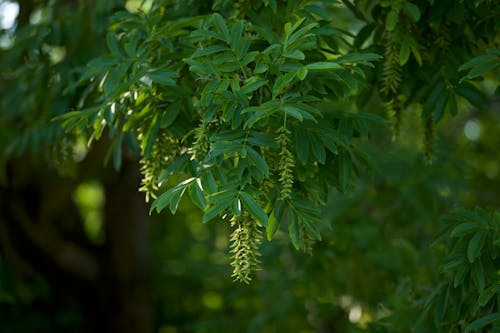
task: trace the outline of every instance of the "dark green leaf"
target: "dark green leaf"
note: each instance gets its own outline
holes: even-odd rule
[[[217,53],[219,52],[231,50],[228,47],[220,45],[213,45],[201,49],[194,52],[191,56],[192,59],[199,57],[202,57]]]
[[[175,80],[172,78],[177,75],[177,73],[173,71],[154,71],[156,72],[151,72],[146,75],[154,82],[158,82],[157,83],[169,86],[175,86],[176,84]]]
[[[294,247],[298,250],[300,249],[300,235],[299,224],[298,219],[293,209],[288,209],[288,218],[289,222],[288,227],[289,235],[292,243]]]
[[[470,263],[474,262],[474,260],[478,257],[483,246],[486,235],[485,231],[478,231],[472,238],[469,242],[467,252],[467,256]]]
[[[228,208],[228,206],[227,202],[223,202],[212,206],[207,210],[203,216],[202,221],[202,223],[206,223],[216,217],[226,209]]]
[[[336,62],[314,62],[316,63],[312,63],[305,66],[306,69],[312,71],[327,71],[340,69],[344,68],[341,65]]]
[[[268,223],[268,217],[267,215],[261,207],[257,203],[249,194],[245,192],[240,192],[240,196],[244,205],[249,213],[258,221],[265,227],[267,227]]]
[[[451,235],[453,237],[460,237],[471,233],[478,229],[478,224],[473,222],[465,222],[467,223],[462,223],[457,226],[452,230]]]
[[[248,157],[259,170],[265,175],[269,175],[269,168],[266,162],[259,153],[256,152],[252,147],[248,146],[246,146],[247,155]]]
[[[484,307],[492,298],[496,293],[500,293],[500,285],[498,284],[494,284],[489,287],[483,290],[480,295],[478,299],[478,304],[482,307]]]
[[[191,183],[189,187],[189,191],[190,197],[194,204],[200,208],[200,209],[205,210],[207,206],[200,179],[196,179],[195,181]]]
[[[393,31],[397,24],[399,19],[399,12],[394,9],[392,9],[388,14],[386,18],[386,29],[389,31]]]
[[[412,21],[415,22],[419,21],[420,17],[420,11],[418,7],[414,4],[409,2],[405,2],[403,5],[403,10]]]
[[[494,323],[500,320],[500,312],[496,312],[484,316],[474,321],[468,325],[465,329],[465,333],[470,333],[468,332],[476,331],[492,323]]]
[[[340,191],[345,192],[349,186],[351,182],[352,165],[351,160],[347,155],[347,153],[343,153],[339,158],[339,179]]]
[[[236,217],[240,217],[242,212],[241,202],[240,199],[236,198],[234,198],[234,199],[231,203],[231,210]]]

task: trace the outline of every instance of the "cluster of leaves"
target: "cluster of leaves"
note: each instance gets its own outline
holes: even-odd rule
[[[355,9],[356,17],[365,23],[357,35],[354,44],[361,48],[381,47],[386,57],[378,87],[393,125],[394,137],[397,137],[405,111],[417,110],[421,115],[424,131],[423,141],[427,160],[431,161],[434,149],[435,126],[447,114],[456,115],[463,100],[480,109],[487,108],[487,99],[483,91],[469,81],[460,80],[459,67],[470,58],[484,53],[485,48],[498,48],[497,32],[500,25],[499,17],[500,7],[493,1],[424,1],[386,0],[378,2],[359,0]],[[485,64],[470,74],[469,78],[474,78],[494,68],[494,53],[490,53]],[[372,38],[373,44],[368,43]]]
[[[367,121],[380,119],[373,115],[339,111],[336,106],[338,99],[354,95],[365,78],[365,68],[382,57],[372,53],[347,53],[333,47],[335,39],[346,34],[332,27],[330,21],[313,20],[314,10],[297,1],[273,6],[259,5],[263,16],[270,15],[282,18],[284,22],[254,22],[248,18],[229,21],[219,14],[190,16],[177,4],[157,4],[147,13],[117,13],[107,39],[111,55],[91,61],[82,80],[92,79],[99,83],[95,88],[103,92],[100,106],[60,116],[66,129],[93,127],[91,138],[99,139],[106,127],[113,141],[114,166],[120,166],[123,139],[138,139],[143,158],[149,160],[154,155],[162,161],[169,161],[162,172],[145,170],[149,183],[164,185],[158,189],[158,197],[151,207],[159,212],[168,206],[174,214],[183,195],[186,191],[194,203],[204,211],[203,223],[218,216],[238,218],[248,214],[257,228],[265,228],[268,240],[272,239],[283,220],[287,221],[291,241],[296,248],[310,250],[310,240],[321,239],[320,227],[324,222],[320,208],[325,204],[329,186],[347,192],[357,169],[363,165],[364,155],[354,144],[355,138],[368,136]],[[169,152],[172,158],[156,154],[159,136],[169,138],[173,142],[183,142]],[[170,178],[181,182],[169,188]],[[249,281],[244,274],[235,277],[243,281]],[[237,268],[242,263],[232,263]]]
[[[107,2],[100,2],[95,6],[82,5],[77,8],[70,4],[53,1],[46,4],[37,2],[32,18],[23,11],[18,18],[18,27],[5,31],[1,31],[2,43],[0,50],[0,152],[0,183],[5,181],[4,166],[8,158],[21,155],[26,152],[39,157],[60,170],[67,173],[71,166],[72,158],[72,149],[75,139],[74,135],[64,135],[59,123],[51,122],[52,118],[63,114],[76,105],[84,106],[88,88],[78,89],[76,84],[86,62],[102,52],[102,46],[96,42],[96,37],[104,31],[108,23],[107,16],[124,2],[116,0]],[[89,18],[95,23],[88,27]]]
[[[451,214],[442,216],[443,222],[449,223],[442,236],[435,241],[435,247],[444,247],[448,256],[441,267],[442,271],[447,278],[440,285],[436,286],[432,293],[424,300],[422,316],[432,316],[436,327],[442,330],[450,331],[457,330],[467,332],[491,332],[500,330],[500,273],[498,269],[500,265],[500,213],[490,213],[483,209],[468,210],[456,208]]]

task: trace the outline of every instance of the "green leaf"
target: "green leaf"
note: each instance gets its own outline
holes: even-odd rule
[[[213,17],[213,21],[215,25],[219,31],[225,39],[226,42],[230,43],[231,41],[231,37],[223,18],[220,14],[216,13],[211,17]]]
[[[294,247],[298,250],[300,249],[300,235],[299,224],[298,219],[293,209],[288,209],[288,217],[289,221],[288,228],[290,238],[292,243]]]
[[[234,198],[234,199],[231,203],[231,210],[236,217],[240,217],[242,212],[241,202],[240,199],[236,198]]]
[[[270,148],[279,148],[279,145],[275,140],[263,133],[255,131],[251,131],[249,136],[247,140],[249,144]]]
[[[246,146],[247,155],[248,157],[259,170],[265,175],[269,175],[269,168],[266,162],[259,153],[256,152],[252,147],[248,146]]]
[[[254,77],[251,78],[248,83],[247,83],[239,90],[244,94],[249,94],[253,92],[261,87],[267,83],[267,81],[265,79]]]
[[[500,312],[495,312],[497,313],[492,313],[484,316],[474,321],[468,325],[465,329],[465,333],[470,333],[468,332],[476,331],[492,323],[494,323],[500,320]]]
[[[206,223],[216,217],[222,212],[226,209],[228,208],[228,206],[227,202],[222,202],[224,203],[219,203],[210,207],[204,214],[202,219],[202,223]]]
[[[491,62],[483,63],[474,68],[467,74],[467,78],[469,79],[473,79],[481,76],[486,73],[491,71],[500,66],[500,61],[498,60],[494,62]]]
[[[108,32],[106,36],[106,39],[107,45],[111,53],[114,57],[120,58],[123,56],[122,53],[121,49],[120,49],[118,41],[116,39],[114,32]]]
[[[485,279],[483,266],[480,260],[477,260],[473,265],[472,272],[472,276],[474,283],[476,286],[479,292],[483,291],[485,287]]]
[[[297,119],[302,122],[303,121],[303,117],[302,112],[301,110],[295,107],[289,105],[285,105],[281,107],[281,110],[287,114]]]
[[[348,53],[348,54],[338,57],[338,58],[334,60],[340,64],[345,63],[365,63],[382,60],[384,58],[380,55],[373,53]]]
[[[205,210],[207,206],[201,183],[201,181],[198,177],[194,182],[191,183],[189,187],[189,191],[190,197],[194,204],[200,208],[200,209]]]
[[[387,30],[390,31],[394,30],[398,22],[399,18],[399,14],[397,10],[393,9],[388,13],[388,14],[386,18],[386,23],[385,25]]]
[[[340,191],[345,192],[349,186],[351,182],[352,163],[350,158],[348,157],[346,153],[343,153],[339,158],[339,179]]]
[[[298,78],[302,81],[304,80],[308,73],[308,69],[304,67],[300,67],[297,71],[297,78]]]
[[[166,128],[172,125],[177,118],[180,112],[181,106],[180,102],[175,102],[171,104],[162,112],[160,123],[160,127],[162,128]]]
[[[453,284],[454,288],[458,287],[461,283],[462,284],[465,279],[466,276],[469,271],[469,266],[467,265],[462,265],[455,274]]]
[[[242,20],[238,20],[233,26],[231,32],[231,44],[233,48],[237,48],[238,43],[240,40],[241,39],[244,28],[244,23]]]
[[[220,45],[213,45],[201,49],[194,52],[191,56],[192,60],[194,58],[207,56],[213,54],[224,51],[228,51],[230,50],[228,47]]]
[[[304,60],[305,58],[305,56],[303,52],[299,50],[294,50],[292,51],[288,51],[283,54],[284,57],[294,59],[300,60]]]
[[[461,71],[468,69],[470,69],[474,67],[479,66],[485,63],[488,63],[492,61],[494,62],[497,58],[498,57],[492,54],[485,54],[487,55],[483,55],[476,57],[475,57],[460,66],[458,70]]]
[[[275,206],[269,217],[269,221],[266,230],[267,239],[270,241],[273,239],[278,229],[282,219],[284,211],[285,205],[284,207],[284,202],[280,200],[276,200]]]
[[[313,224],[309,222],[307,218],[303,218],[302,221],[306,227],[309,232],[319,241],[321,241],[322,238],[320,233],[317,229]]]
[[[467,223],[462,223],[455,227],[451,232],[451,237],[459,237],[472,233],[477,229],[478,229],[478,225],[477,223],[469,222],[465,222]]]
[[[409,44],[405,41],[407,40],[403,40],[400,50],[399,61],[400,66],[401,66],[405,65],[408,60],[411,53],[411,50]]]
[[[500,285],[496,284],[494,284],[482,291],[478,299],[478,304],[482,307],[484,307],[492,298],[497,292],[500,292]]]
[[[183,182],[168,190],[163,193],[155,200],[151,206],[150,212],[155,209],[159,214],[166,206],[170,205],[172,211],[173,207],[176,210],[179,200],[186,188],[187,184]],[[186,180],[190,182],[195,179],[194,178]]]
[[[276,79],[272,89],[272,98],[274,99],[280,94],[281,94],[284,89],[290,86],[290,84],[293,80],[297,72],[293,71],[281,76],[280,76]]]
[[[483,246],[486,235],[486,231],[478,231],[472,238],[469,242],[467,252],[467,256],[470,263],[474,262],[474,260],[478,257]]]
[[[169,207],[172,214],[175,214],[178,208],[179,203],[181,198],[185,192],[185,191],[187,187],[186,185],[179,186],[180,190],[176,191],[173,194],[170,202],[170,206]]]
[[[257,203],[248,193],[244,192],[240,192],[240,196],[244,205],[249,213],[258,221],[265,227],[267,227],[268,223],[268,217],[267,215],[264,211]]]
[[[409,2],[405,2],[403,5],[403,9],[404,11],[410,19],[414,22],[418,22],[421,14],[419,8],[414,4]]]
[[[340,69],[344,68],[341,65],[336,62],[314,62],[316,63],[311,63],[306,65],[305,67],[307,70],[314,71],[327,71]]]
[[[473,85],[466,82],[464,82],[456,89],[456,93],[469,101],[472,105],[482,109],[486,108],[488,104],[486,99],[482,93],[474,86]]]
[[[171,78],[177,75],[176,71],[171,71],[161,70],[159,71],[151,72],[147,74],[147,78],[148,77],[154,82],[165,85],[170,86],[176,86],[176,82]]]

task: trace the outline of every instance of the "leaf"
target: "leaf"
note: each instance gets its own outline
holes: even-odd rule
[[[469,234],[473,232],[478,228],[478,224],[477,223],[469,222],[465,222],[467,223],[462,223],[455,227],[451,232],[451,237],[460,237]]]
[[[316,63],[311,63],[306,65],[305,67],[307,70],[314,71],[327,71],[340,69],[344,68],[341,65],[336,62],[314,62]]]
[[[465,333],[470,333],[468,332],[476,331],[492,323],[494,323],[500,320],[500,312],[495,312],[497,313],[492,313],[484,316],[474,321],[468,325],[465,329]]]
[[[458,70],[461,71],[475,67],[491,61],[495,61],[498,57],[492,54],[485,54],[487,55],[483,55],[476,57],[473,58],[460,66]]]
[[[348,54],[338,57],[335,61],[341,64],[342,63],[355,63],[359,62],[362,63],[366,63],[383,59],[383,57],[382,56],[375,53],[348,53]]]
[[[238,20],[233,26],[231,32],[231,44],[233,48],[237,48],[238,43],[241,38],[243,31],[244,27],[244,23],[242,20]]]
[[[274,99],[280,94],[281,94],[284,89],[288,87],[293,80],[297,72],[293,71],[281,76],[280,76],[276,79],[272,89],[272,98]]]
[[[241,202],[240,199],[236,198],[234,198],[234,199],[231,203],[231,210],[236,217],[240,217],[242,212]]]
[[[107,45],[113,56],[117,58],[121,58],[122,56],[122,52],[116,39],[114,32],[108,32],[106,36],[106,39]]]
[[[351,181],[352,163],[349,157],[344,152],[339,158],[339,177],[340,191],[345,192],[350,184]]]
[[[191,59],[199,57],[207,56],[213,54],[224,51],[228,51],[230,50],[228,47],[220,45],[213,45],[201,49],[196,51],[191,55]]]
[[[297,119],[302,122],[303,121],[303,117],[302,112],[301,110],[295,107],[288,105],[286,105],[281,107],[281,110],[287,114]]]
[[[171,104],[162,112],[162,113],[160,121],[160,127],[162,128],[166,128],[172,125],[177,118],[180,112],[181,106],[180,102],[175,102]]]
[[[410,47],[406,40],[403,40],[400,50],[399,61],[400,66],[401,66],[405,65],[408,60],[411,53]]]
[[[248,146],[246,146],[247,155],[248,157],[259,170],[265,175],[269,175],[269,168],[266,162],[259,153],[256,152],[252,147]]]
[[[191,183],[189,187],[189,191],[190,197],[194,204],[200,208],[200,209],[205,210],[207,206],[207,205],[203,191],[201,184],[201,180],[198,178],[193,182]]]
[[[257,203],[248,193],[244,192],[240,192],[240,196],[244,205],[247,209],[248,212],[258,221],[265,227],[267,227],[268,223],[268,217],[266,213],[264,211]]]
[[[171,78],[177,75],[178,74],[174,71],[168,71],[164,70],[162,71],[157,71],[148,73],[147,76],[148,77],[154,82],[165,85],[170,86],[176,86],[176,82]]]
[[[213,17],[213,21],[219,31],[225,39],[226,42],[230,43],[231,41],[231,37],[223,18],[220,14],[216,13],[211,17]]]
[[[486,108],[488,104],[486,99],[482,93],[474,86],[471,84],[464,82],[463,84],[456,89],[456,93],[469,101],[472,105],[482,109]]]
[[[304,80],[308,73],[308,69],[304,67],[300,67],[297,71],[297,78],[298,78],[302,81]]]
[[[187,184],[183,184],[181,183],[171,188],[160,195],[153,203],[150,208],[150,212],[155,209],[159,213],[168,205],[176,207],[181,196],[185,189]],[[174,205],[171,204],[174,200]],[[180,191],[182,193],[179,195]]]
[[[481,250],[483,246],[486,235],[485,231],[478,231],[472,238],[469,242],[467,252],[467,256],[470,263],[474,262],[474,260],[478,257]]]
[[[484,307],[491,299],[497,292],[500,292],[500,287],[498,284],[494,284],[482,291],[478,299],[478,304],[482,307]]]
[[[243,86],[240,90],[243,94],[249,94],[253,92],[261,87],[267,83],[267,81],[263,79],[254,77],[252,78],[256,78],[254,80],[250,81]]]
[[[483,291],[485,287],[485,279],[483,266],[480,260],[477,260],[474,264],[472,270],[472,276],[474,283],[476,286],[479,292]]]
[[[223,211],[228,208],[228,206],[227,202],[222,202],[224,203],[219,203],[210,207],[204,214],[202,219],[202,223],[206,223],[216,217]]]
[[[251,131],[249,136],[247,140],[249,144],[270,148],[279,148],[279,145],[275,140],[263,133],[255,131]]]
[[[299,228],[298,219],[293,209],[288,209],[288,217],[289,221],[288,228],[290,238],[292,243],[295,248],[295,249],[299,250],[300,248],[300,233]]]
[[[398,22],[399,18],[399,12],[394,9],[392,9],[388,14],[386,18],[386,23],[385,25],[387,30],[390,31],[394,30]]]
[[[462,265],[456,273],[454,277],[453,284],[454,288],[458,287],[461,283],[462,284],[466,276],[469,271],[469,267],[466,265]]]
[[[275,207],[271,213],[269,217],[268,226],[267,224],[266,231],[267,238],[270,242],[271,241],[279,228],[279,226],[281,222],[284,211],[284,202],[280,200],[276,200]]]
[[[500,61],[496,60],[498,61],[492,62],[483,63],[472,69],[470,71],[467,75],[468,80],[469,79],[473,79],[482,76],[484,73],[489,72],[500,66]]]
[[[419,8],[414,4],[409,2],[405,2],[403,5],[403,10],[407,15],[413,22],[418,22],[421,14]]]
[[[305,58],[305,56],[303,52],[299,50],[294,50],[292,51],[288,51],[283,54],[284,57],[294,59],[300,60],[304,60]]]
[[[307,135],[307,133],[300,129],[295,130],[295,144],[298,161],[299,160],[304,166],[307,162],[309,157],[310,149],[309,151],[310,146],[309,141]]]
[[[172,194],[172,196],[169,207],[172,214],[175,214],[178,208],[178,207],[180,200],[185,192],[185,191],[187,187],[186,185],[182,185],[178,187],[181,189]]]
[[[313,224],[309,222],[307,218],[303,218],[302,221],[306,227],[309,232],[319,241],[321,241],[322,238],[321,235],[317,229]]]

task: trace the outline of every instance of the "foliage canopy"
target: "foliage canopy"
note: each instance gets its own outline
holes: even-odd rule
[[[395,141],[401,140],[414,150],[418,139],[427,165],[437,156],[438,165],[452,158],[436,151],[436,126],[443,122],[451,123],[472,108],[486,112],[498,106],[500,74],[500,6],[494,1],[373,0],[343,1],[268,0],[260,1],[144,1],[136,10],[115,11],[108,24],[92,25],[96,35],[105,36],[106,51],[102,52],[81,34],[73,46],[63,36],[70,27],[66,21],[50,21],[49,16],[69,15],[65,10],[49,4],[45,18],[16,32],[11,44],[1,52],[2,88],[13,87],[2,97],[1,136],[4,165],[10,157],[28,151],[51,160],[53,165],[66,172],[74,162],[73,156],[82,141],[90,143],[107,137],[111,141],[107,157],[118,170],[126,155],[139,156],[143,178],[140,189],[151,204],[151,211],[176,213],[184,196],[202,211],[201,223],[220,218],[232,227],[230,253],[234,279],[248,283],[259,266],[263,235],[269,242],[285,230],[294,248],[309,253],[333,232],[328,211],[334,206],[337,215],[348,214],[331,202],[346,194],[361,199],[367,170],[381,167],[373,151],[382,144],[388,123]],[[415,304],[393,308],[390,316],[372,309],[373,330],[383,332],[405,331],[412,324],[417,333],[431,330],[481,332],[500,330],[500,291],[499,282],[500,214],[480,208],[470,210],[457,207],[440,220],[445,228],[433,245],[441,255],[440,283],[429,293],[417,292]],[[91,12],[94,21],[100,22],[119,0],[92,10],[81,4],[79,18]],[[389,168],[378,171],[386,180],[393,176]],[[405,294],[413,282],[401,283]],[[407,215],[404,223],[419,223]],[[432,283],[431,275],[422,283]],[[406,245],[409,252],[418,250]],[[397,315],[406,316],[400,323]],[[92,58],[83,68],[79,65]],[[367,192],[366,198],[377,199]]]

